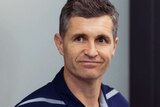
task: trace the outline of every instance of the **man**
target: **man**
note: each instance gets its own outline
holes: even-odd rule
[[[60,26],[59,33],[55,34],[54,40],[57,47],[60,53],[64,58],[64,66],[56,76],[54,80],[50,83],[41,88],[34,92],[19,103],[15,107],[129,107],[128,103],[120,93],[114,89],[102,84],[102,78],[115,52],[118,40],[117,34],[118,18],[118,14],[113,5],[107,0],[68,0],[61,12],[60,19]]]

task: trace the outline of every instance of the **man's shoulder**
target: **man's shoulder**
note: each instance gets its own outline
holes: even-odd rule
[[[107,85],[102,85],[102,89],[103,93],[105,96],[106,100],[109,105],[112,105],[112,107],[129,107],[129,103],[128,102],[120,92],[113,88]]]
[[[53,104],[57,105],[54,107],[64,107],[62,106],[58,106],[60,105],[64,105],[64,102],[62,101],[61,100],[52,83],[49,83],[44,86],[38,89],[26,97],[19,103],[14,107],[33,107],[37,106],[40,107],[44,106],[42,107],[46,106],[48,107],[53,106]]]

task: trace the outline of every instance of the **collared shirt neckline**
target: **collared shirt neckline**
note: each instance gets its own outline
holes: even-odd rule
[[[64,66],[56,76],[54,80],[52,81],[54,86],[55,86],[55,88],[57,92],[64,101],[68,107],[76,107],[74,106],[79,107],[85,107],[73,94],[69,89],[67,86],[66,82],[65,82],[63,74],[64,70]],[[101,90],[101,91],[99,99],[100,107],[108,107],[107,102],[106,104],[106,99],[102,89]]]

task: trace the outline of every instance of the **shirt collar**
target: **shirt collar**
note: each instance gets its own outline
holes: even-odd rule
[[[56,90],[56,91],[64,101],[69,107],[76,107],[74,106],[79,107],[85,107],[73,94],[69,89],[67,86],[66,82],[65,82],[63,74],[64,70],[64,67],[62,67],[62,68],[59,73],[58,73],[53,81],[52,81]]]
[[[52,81],[56,90],[56,91],[64,101],[69,107],[76,107],[74,106],[79,107],[85,107],[73,94],[69,89],[67,86],[66,82],[65,82],[63,74],[64,70],[64,67],[62,67],[62,68],[59,73],[58,73],[53,81]],[[102,87],[99,100],[100,106],[101,107],[108,107],[105,96],[103,92],[103,88]]]
[[[100,98],[99,96],[99,101],[100,107],[108,107],[105,96],[104,95],[102,90],[101,89]]]

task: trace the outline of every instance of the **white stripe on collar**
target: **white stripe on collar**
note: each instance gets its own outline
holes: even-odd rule
[[[34,99],[28,100],[19,104],[18,107],[22,105],[31,103],[44,102],[52,104],[56,104],[65,105],[65,103],[63,101],[59,100],[52,99],[44,98],[36,98]]]
[[[114,89],[112,90],[108,93],[106,94],[106,98],[109,99],[118,93],[120,93],[116,90]]]
[[[108,107],[106,100],[102,91],[101,89],[101,91],[99,101],[100,107]]]

